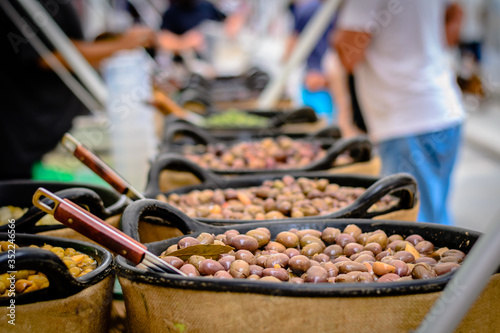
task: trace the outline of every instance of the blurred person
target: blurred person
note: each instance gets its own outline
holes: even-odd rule
[[[459,41],[459,45],[461,60],[458,76],[458,83],[463,92],[472,94],[480,97],[484,97],[484,93],[480,77],[480,65],[482,58],[482,45],[485,38],[485,24],[487,16],[486,4],[486,0],[459,0],[460,6],[464,9],[463,22],[460,29]]]
[[[336,15],[321,36],[309,55],[306,60],[305,72],[301,88],[301,97],[303,104],[312,107],[320,115],[327,118],[331,122],[336,121],[336,114],[334,101],[330,92],[330,73],[326,73],[323,62],[329,48],[328,35],[332,30]],[[291,2],[289,8],[292,14],[294,21],[293,31],[291,35],[288,39],[284,56],[284,60],[287,60],[295,48],[300,35],[308,24],[310,20],[323,5],[321,0],[297,0]],[[331,64],[332,70],[336,70],[335,65]]]
[[[446,57],[446,47],[457,43],[462,12],[457,4],[444,1],[428,0],[413,1],[409,0],[392,1],[388,0],[347,0],[342,10],[334,43],[343,65],[347,71],[356,74],[356,88],[370,138],[376,143],[383,163],[383,171],[385,175],[401,172],[409,172],[417,178],[420,194],[420,206],[419,221],[453,224],[446,208],[450,184],[450,179],[461,140],[461,127],[464,117],[459,90]]]
[[[217,8],[214,4],[205,0],[170,0],[170,5],[163,15],[161,30],[158,37],[158,42],[160,47],[178,54],[184,51],[201,51],[205,46],[205,40],[202,32],[197,29],[201,23],[207,20],[226,23],[226,33],[230,36],[234,36],[239,30],[242,24],[240,12],[235,15],[228,16]]]
[[[36,162],[40,161],[43,155],[55,148],[65,133],[71,129],[73,118],[89,112],[73,93],[49,67],[14,24],[4,11],[0,9],[1,48],[3,52],[4,60],[0,77],[0,90],[3,104],[0,110],[0,155],[2,159],[0,166],[0,179],[27,179],[32,177],[32,169]],[[84,41],[79,18],[71,2],[56,2],[49,0],[39,0],[49,14],[87,60],[94,66],[99,65],[100,61],[119,50],[151,46],[155,41],[155,33],[149,29],[142,27],[133,27],[118,38],[109,41],[91,42]],[[60,54],[56,51],[37,26],[33,24],[29,17],[15,1],[11,1],[12,5],[24,19],[34,32],[63,64],[67,65]],[[29,26],[22,29],[29,32]]]

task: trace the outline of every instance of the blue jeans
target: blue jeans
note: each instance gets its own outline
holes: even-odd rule
[[[447,209],[447,201],[450,185],[451,174],[455,163],[461,139],[461,124],[448,129],[421,135],[410,136],[381,142],[379,146],[379,152],[383,163],[382,172],[386,175],[402,172],[410,173],[416,178],[420,194],[420,209],[418,221],[431,222],[449,225],[453,224]]]

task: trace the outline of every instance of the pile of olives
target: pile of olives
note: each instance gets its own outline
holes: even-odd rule
[[[204,146],[185,146],[183,152],[184,156],[204,168],[219,170],[232,170],[253,169],[257,170],[282,169],[294,169],[307,166],[313,162],[321,159],[326,155],[326,151],[322,148],[320,142],[314,141],[295,140],[286,136],[280,136],[275,139],[271,138],[267,138],[256,141],[243,142],[228,146],[222,143],[213,145],[211,144]]]
[[[72,248],[56,247],[46,244],[40,247],[36,245],[30,245],[29,248],[38,248],[50,251],[57,255],[65,264],[73,277],[77,278],[85,275],[97,268],[97,262],[93,258]],[[15,288],[16,294],[24,293],[49,287],[49,281],[44,273],[33,270],[19,270],[14,274],[15,278]],[[0,297],[7,296],[11,282],[9,273],[0,274]],[[0,241],[0,252],[5,252],[12,248],[19,249],[19,246],[8,241]]]
[[[171,194],[167,197],[160,195],[156,198],[178,208],[192,218],[224,219],[253,220],[297,218],[320,215],[327,215],[339,210],[353,203],[366,189],[359,187],[347,187],[332,183],[327,179],[295,178],[289,175],[285,175],[280,179],[264,181],[261,186],[233,189],[233,188],[209,190],[197,190],[184,194]],[[397,204],[399,199],[387,194],[371,208],[380,211],[384,211]]]
[[[5,206],[0,208],[0,225],[4,225],[8,224],[11,219],[17,220],[25,214],[28,210],[28,208],[23,208],[12,206]],[[51,225],[62,224],[56,220],[52,215],[48,214],[35,223],[36,226]]]
[[[204,127],[209,128],[227,128],[231,129],[244,128],[267,128],[270,124],[269,119],[265,117],[252,114],[242,111],[235,109],[230,109],[224,112],[217,113],[207,117],[204,123]]]
[[[372,232],[363,232],[358,226],[351,224],[342,229],[329,227],[321,231],[310,229],[301,230],[293,229],[281,232],[272,241],[270,231],[263,227],[251,230],[242,235],[236,230],[230,230],[218,235],[202,233],[196,238],[185,237],[162,253],[161,258],[191,277],[201,276],[225,279],[244,279],[275,282],[304,283],[361,283],[403,281],[434,278],[458,269],[466,256],[462,251],[448,248],[436,248],[432,242],[424,240],[420,235],[414,234],[404,237],[398,234],[390,235],[379,229]],[[186,262],[170,254],[177,250],[200,244],[230,245],[235,249],[220,255],[216,260],[193,254]]]

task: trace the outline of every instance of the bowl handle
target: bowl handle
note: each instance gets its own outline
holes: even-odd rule
[[[189,171],[203,183],[211,183],[218,185],[218,187],[224,187],[227,182],[224,178],[220,177],[208,170],[201,168],[199,165],[180,155],[175,153],[167,153],[159,156],[151,165],[148,176],[148,180],[145,192],[145,196],[149,198],[153,198],[160,193],[160,175],[163,170],[168,170]]]
[[[220,142],[208,132],[202,128],[187,123],[181,122],[170,122],[166,124],[162,142],[162,151],[167,152],[175,151],[175,145],[176,139],[179,135],[187,137],[193,139],[197,144],[201,144],[205,145],[212,144]]]
[[[161,201],[149,199],[144,200],[136,201],[127,207],[121,217],[121,229],[125,234],[138,241],[140,240],[140,237],[138,229],[139,222],[148,218],[157,218],[157,223],[166,225],[179,229],[183,234],[187,234],[199,231],[218,233],[222,228],[199,222],[194,220],[178,209],[168,204]]]
[[[366,135],[362,135],[360,136],[354,137],[346,139],[342,138],[337,141],[327,150],[327,154],[321,159],[312,163],[304,168],[303,171],[310,171],[325,170],[331,168],[334,162],[341,153],[350,152],[354,159],[354,163],[370,161],[373,145]]]
[[[108,208],[104,207],[104,204],[100,196],[92,190],[84,188],[68,188],[54,193],[60,197],[72,201],[79,205],[87,208],[92,213],[100,218],[104,219],[121,213],[124,209],[128,200],[125,196],[121,196],[120,200]],[[34,226],[46,213],[35,206],[32,206],[23,216],[16,220],[16,231],[19,232],[34,234],[39,232],[59,229],[64,226],[59,225],[51,226]],[[43,200],[48,205],[54,205],[48,198]]]
[[[417,181],[412,175],[405,173],[398,173],[383,178],[374,183],[349,206],[329,215],[323,216],[326,218],[370,218],[378,215],[382,215],[397,210],[413,208],[416,203],[418,192]],[[369,208],[387,194],[391,194],[397,192],[401,192],[400,199],[396,207],[391,208],[387,211],[372,213],[368,212]]]

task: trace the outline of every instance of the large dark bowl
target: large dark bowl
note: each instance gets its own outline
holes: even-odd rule
[[[80,183],[56,182],[24,180],[0,181],[0,207],[9,205],[22,208],[31,207],[22,217],[16,220],[16,231],[20,233],[28,233],[32,234],[41,232],[61,229],[66,227],[62,225],[38,226],[34,225],[46,214],[32,204],[32,198],[37,189],[41,187],[45,188],[59,196],[70,200],[86,208],[95,215],[103,219],[120,214],[125,208],[129,201],[126,197],[106,188],[99,186]],[[4,225],[0,227],[0,232],[4,232],[8,230],[8,226]]]
[[[466,229],[435,224],[416,222],[392,221],[357,219],[317,220],[299,220],[287,222],[263,223],[253,223],[225,226],[215,226],[191,220],[176,209],[161,202],[150,200],[141,200],[128,206],[122,216],[122,221],[126,224],[135,226],[135,231],[140,220],[149,217],[154,217],[168,221],[184,233],[192,237],[196,237],[203,232],[219,234],[231,229],[239,230],[240,234],[259,227],[267,227],[271,232],[271,238],[274,239],[279,232],[294,228],[299,229],[313,229],[322,230],[328,227],[344,229],[348,224],[356,224],[364,232],[374,231],[379,228],[389,234],[399,234],[404,237],[413,234],[418,234],[438,247],[447,247],[457,249],[467,253],[479,237],[481,233]],[[137,268],[122,257],[116,257],[117,269],[119,275],[136,282],[166,286],[174,288],[186,288],[194,290],[226,291],[265,294],[272,294],[276,296],[303,296],[312,297],[347,296],[361,296],[400,295],[438,291],[443,289],[452,274],[448,274],[432,279],[385,283],[351,284],[304,284],[298,285],[283,283],[279,284],[263,282],[256,282],[237,279],[231,280],[210,279],[199,277],[183,277],[175,275],[150,272]],[[176,244],[183,237],[178,237],[146,244],[149,250],[158,256],[171,245]],[[128,231],[129,236],[139,240],[139,234]]]
[[[415,178],[409,174],[403,173],[382,177],[377,177],[357,175],[336,175],[323,172],[297,172],[289,173],[295,177],[305,177],[311,179],[326,178],[331,183],[336,183],[341,186],[360,187],[368,189],[351,204],[331,214],[320,216],[311,216],[302,219],[359,218],[370,218],[400,210],[414,209],[418,201],[418,190]],[[192,172],[201,182],[201,184],[179,188],[166,193],[167,196],[172,193],[185,194],[195,190],[237,188],[244,188],[261,185],[266,180],[272,180],[282,178],[285,173],[235,177],[231,178],[222,177],[200,167],[196,164],[180,156],[173,154],[168,154],[156,161],[151,167],[147,186],[144,194],[148,198],[154,198],[161,193],[160,186],[160,174],[163,169],[186,171]],[[388,193],[399,199],[398,204],[384,211],[369,212],[369,208]],[[222,224],[247,223],[252,221],[236,220],[217,220],[202,218],[197,218],[197,220],[209,223]],[[272,222],[277,220],[266,220]]]
[[[77,293],[88,287],[96,284],[113,273],[113,257],[111,253],[102,247],[97,245],[75,240],[69,240],[60,238],[16,233],[14,242],[21,247],[15,250],[15,270],[34,270],[44,273],[50,281],[49,287],[31,292],[16,295],[15,300],[16,305],[59,299],[68,297]],[[33,244],[40,246],[48,244],[65,248],[71,247],[80,252],[88,255],[94,258],[98,264],[97,268],[91,272],[79,278],[73,278],[65,264],[53,253],[49,251],[36,248],[22,248]],[[2,269],[2,273],[13,270],[8,268],[10,252],[2,252],[0,255],[0,266]],[[9,305],[9,297],[0,297],[0,306]],[[9,240],[9,233],[0,233],[0,240]]]
[[[293,139],[300,139],[306,141],[315,141],[320,142],[323,147],[329,147],[337,141],[341,136],[339,128],[334,125],[326,127],[312,133],[291,133],[283,134],[277,127],[263,129],[256,131],[250,131],[242,130],[235,133],[220,134],[184,121],[179,120],[166,124],[160,149],[160,153],[175,152],[182,152],[184,145],[209,145],[221,144],[231,145],[243,141],[249,141],[260,140],[266,138],[277,138],[278,136],[285,135]]]

